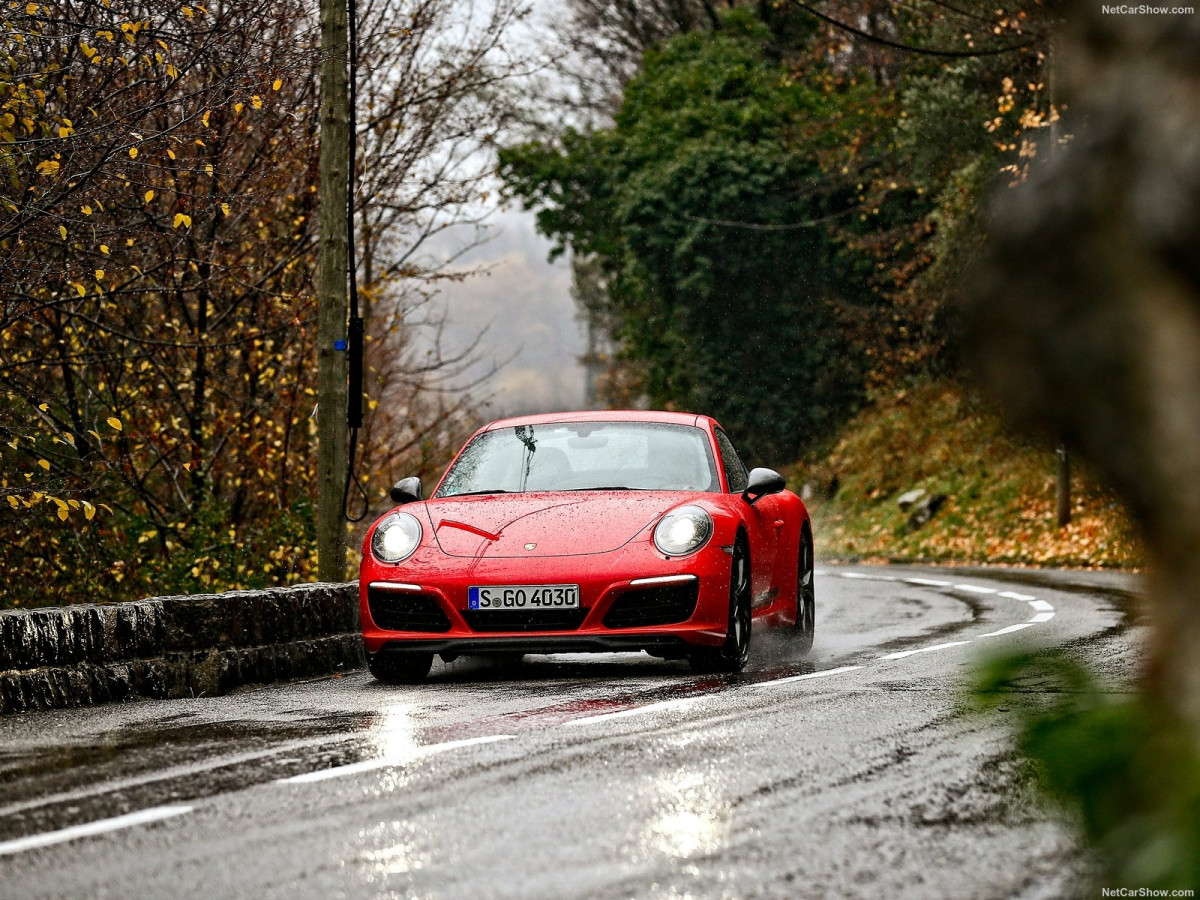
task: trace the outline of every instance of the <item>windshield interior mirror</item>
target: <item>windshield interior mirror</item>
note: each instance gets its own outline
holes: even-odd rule
[[[399,505],[423,500],[423,491],[420,478],[416,476],[411,476],[398,481],[389,491],[390,498]]]
[[[781,492],[785,487],[785,479],[777,472],[768,468],[759,467],[751,470],[748,476],[748,483],[742,494],[742,498],[752,505],[763,496]]]

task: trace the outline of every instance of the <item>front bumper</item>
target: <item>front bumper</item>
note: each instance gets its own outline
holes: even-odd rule
[[[682,558],[666,558],[649,542],[636,542],[605,554],[536,558],[468,559],[445,556],[435,549],[424,548],[400,566],[389,566],[365,557],[360,574],[360,609],[366,652],[418,651],[444,653],[522,652],[526,653],[648,651],[662,655],[685,655],[690,648],[719,646],[725,640],[728,617],[730,558],[714,540],[696,553]],[[579,584],[580,610],[556,610],[554,615],[498,615],[484,622],[467,608],[470,585]],[[681,619],[660,624],[636,624],[655,617],[628,613],[634,594],[685,585],[694,586],[695,604]],[[381,595],[397,598],[395,604],[380,604]],[[405,610],[404,615],[382,615],[393,609]]]

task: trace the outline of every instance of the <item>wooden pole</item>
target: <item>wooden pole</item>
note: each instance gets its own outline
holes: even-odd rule
[[[347,545],[342,505],[347,462],[347,365],[346,361],[348,248],[346,230],[346,214],[348,198],[348,96],[347,11],[345,0],[320,0],[321,60],[319,191],[319,249],[317,295],[318,458],[316,523],[319,579],[338,583],[346,579]]]

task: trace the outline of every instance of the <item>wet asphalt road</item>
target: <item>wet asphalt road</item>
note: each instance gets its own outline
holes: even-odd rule
[[[508,898],[777,897],[1054,898],[1081,894],[1088,868],[1057,815],[1035,804],[1009,746],[1006,716],[974,717],[959,712],[965,678],[985,654],[1024,645],[1065,647],[1098,670],[1114,692],[1135,678],[1143,636],[1126,611],[1139,582],[1117,574],[853,567],[824,569],[818,577],[817,645],[801,660],[781,640],[756,632],[750,668],[739,677],[696,677],[685,665],[641,656],[530,656],[516,666],[478,659],[436,666],[426,685],[386,688],[365,674],[246,691],[234,696],[0,717],[0,897],[332,897]]]

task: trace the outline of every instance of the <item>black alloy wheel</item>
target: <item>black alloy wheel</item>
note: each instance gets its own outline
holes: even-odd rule
[[[751,586],[749,553],[743,537],[739,536],[735,542],[731,561],[729,617],[727,625],[727,639],[720,648],[706,648],[694,652],[690,658],[692,666],[696,671],[707,673],[736,673],[744,668],[749,658],[751,631]]]
[[[369,671],[379,681],[390,684],[413,684],[421,682],[429,673],[433,660],[433,654],[422,652],[393,651],[368,654],[367,661]]]
[[[809,652],[813,645],[815,633],[815,562],[811,536],[806,528],[801,535],[797,575],[797,605],[795,625],[796,641],[799,650],[803,653]]]

